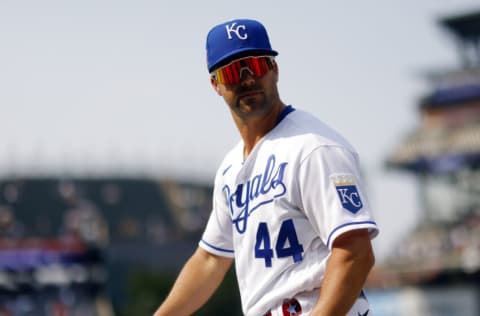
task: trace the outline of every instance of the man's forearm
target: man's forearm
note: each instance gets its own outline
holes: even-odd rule
[[[182,315],[190,315],[205,304],[218,287],[232,263],[232,259],[214,256],[199,248],[187,262],[180,273],[172,289],[166,299],[158,309],[153,316]]]
[[[374,258],[369,236],[367,231],[358,231],[350,234],[339,240],[334,246],[328,262],[324,280],[321,288],[320,297],[311,315],[314,316],[333,316],[346,315],[358,297],[363,287],[369,272],[374,263]]]

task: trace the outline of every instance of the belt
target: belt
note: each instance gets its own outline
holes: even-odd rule
[[[290,299],[287,299],[283,301],[282,306],[282,312],[283,316],[300,316],[302,313],[302,309],[300,303],[294,298]],[[272,316],[272,315],[271,311],[269,311],[262,316]]]

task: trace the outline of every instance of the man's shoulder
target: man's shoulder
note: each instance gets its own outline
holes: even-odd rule
[[[321,146],[337,146],[342,147],[350,151],[355,152],[355,149],[343,135],[323,121],[317,117],[310,113],[302,110],[296,110],[289,115],[285,121],[285,124],[279,132],[289,137],[298,144],[303,144],[316,147]]]

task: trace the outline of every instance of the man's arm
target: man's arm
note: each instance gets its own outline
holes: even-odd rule
[[[158,309],[153,316],[190,315],[205,304],[218,287],[232,263],[234,259],[213,255],[199,247],[182,269],[171,291],[165,300]]]
[[[365,282],[369,272],[373,266],[375,261],[368,230],[364,229],[347,232],[336,238],[332,247],[332,252],[328,261],[324,279],[322,285],[319,299],[311,315],[314,316],[333,316],[346,315],[358,297]]]

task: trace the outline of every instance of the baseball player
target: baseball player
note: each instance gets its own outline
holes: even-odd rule
[[[373,315],[362,288],[374,261],[371,240],[378,233],[360,176],[359,159],[356,152],[344,138],[313,116],[281,101],[277,87],[279,72],[275,57],[278,53],[272,49],[264,26],[256,20],[238,19],[214,26],[207,36],[207,60],[213,88],[226,101],[242,139],[225,157],[218,170],[215,180],[212,212],[198,248],[183,268],[169,295],[154,315],[190,315],[205,303],[217,288],[230,266],[234,261],[240,290],[243,313],[248,316],[327,315],[369,316]]]

